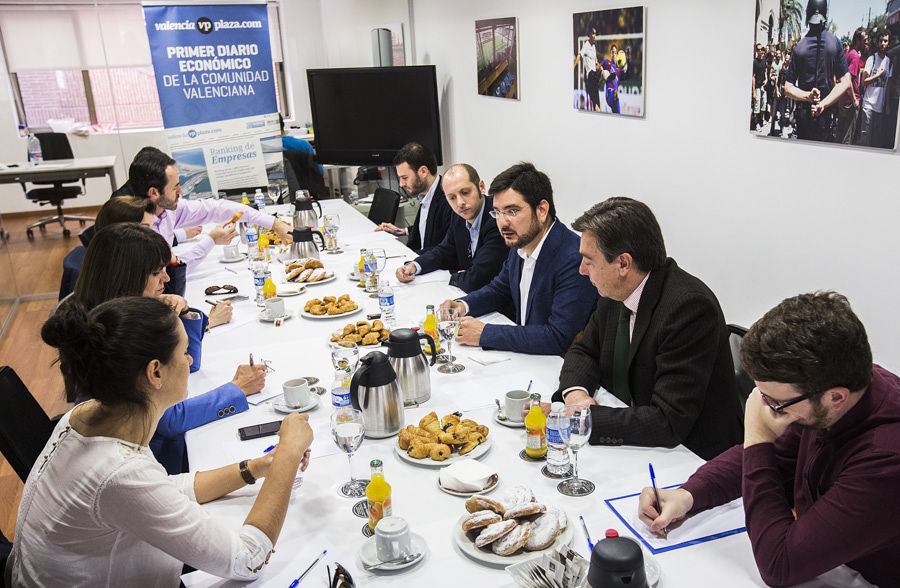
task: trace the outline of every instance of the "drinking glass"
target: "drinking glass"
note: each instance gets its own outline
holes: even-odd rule
[[[348,341],[330,342],[331,359],[335,370],[342,370],[350,374],[354,373],[359,364],[360,356],[359,350],[356,343]]]
[[[560,435],[573,456],[573,477],[558,484],[557,488],[560,493],[569,496],[586,496],[594,491],[595,486],[592,482],[579,478],[577,452],[589,440],[592,424],[591,409],[589,405],[581,404],[579,405],[566,405],[565,410],[565,415],[568,419],[569,427],[567,428],[560,426],[559,431]]]
[[[340,216],[336,214],[329,214],[324,217],[323,233],[325,238],[326,252],[328,254],[337,254],[342,253],[338,246],[337,235],[340,224]]]
[[[352,458],[364,439],[365,433],[365,426],[362,411],[348,407],[340,407],[335,410],[331,417],[331,430],[333,438],[337,446],[348,455],[348,461],[350,468],[350,481],[341,486],[340,491],[344,496],[357,498],[365,496],[365,490],[370,480],[366,479],[357,479],[353,478]]]
[[[370,293],[370,298],[378,298],[378,292],[381,272],[383,271],[386,263],[386,254],[384,248],[375,248],[369,250],[375,261],[375,268],[373,284],[374,291]],[[370,291],[369,284],[367,283],[366,291]]]
[[[446,308],[439,308],[437,312],[437,326],[440,338],[445,342],[447,350],[448,362],[438,367],[438,372],[449,374],[458,373],[465,370],[465,365],[453,363],[455,359],[452,355],[451,350],[451,344],[457,333],[460,327],[460,318],[459,309],[452,307]]]
[[[279,184],[275,182],[268,184],[267,190],[268,196],[273,205],[275,204],[279,204],[279,199],[281,191],[281,188]]]

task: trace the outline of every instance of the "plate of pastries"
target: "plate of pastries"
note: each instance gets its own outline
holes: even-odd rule
[[[285,262],[285,280],[288,282],[310,284],[318,284],[330,282],[336,279],[335,273],[326,271],[323,264],[319,259],[311,258],[303,258]]]
[[[326,296],[320,299],[316,298],[306,301],[300,316],[311,319],[330,319],[362,311],[358,304],[351,300],[349,294],[343,294],[337,297],[333,296]]]
[[[502,495],[492,498],[482,495],[474,495],[466,501],[465,506],[467,513],[458,520],[454,532],[454,541],[463,553],[475,560],[488,565],[506,566],[530,559],[543,551],[567,544],[572,540],[573,532],[565,512],[557,507],[536,499],[531,489],[524,486],[515,486]]]
[[[489,450],[493,443],[492,439],[488,438],[489,428],[470,419],[462,419],[460,413],[449,414],[440,419],[433,411],[423,417],[417,426],[410,425],[400,431],[395,451],[400,458],[412,464],[433,467],[443,467],[460,459],[481,457]]]
[[[381,320],[375,320],[371,322],[365,320],[361,320],[354,323],[348,323],[343,329],[334,331],[330,340],[332,342],[352,342],[362,347],[371,347],[380,346],[381,342],[387,340],[390,335],[390,330],[386,328]]]

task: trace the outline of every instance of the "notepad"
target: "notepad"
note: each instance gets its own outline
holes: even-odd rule
[[[613,512],[631,532],[637,538],[654,554],[661,553],[717,539],[746,531],[743,505],[741,497],[723,505],[698,513],[669,528],[667,539],[654,534],[638,517],[638,507],[639,493],[604,500]],[[682,484],[676,484],[667,488],[676,488]]]

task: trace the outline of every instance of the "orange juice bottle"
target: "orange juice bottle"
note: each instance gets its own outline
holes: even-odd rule
[[[371,479],[366,488],[366,494],[368,517],[368,525],[370,530],[374,531],[376,525],[382,518],[391,516],[392,512],[391,497],[391,486],[385,481],[383,471],[383,465],[381,460],[375,459],[370,462],[371,474]]]
[[[268,251],[269,239],[266,233],[261,229],[258,235],[258,247],[262,258],[269,259]]]
[[[547,420],[541,409],[541,398],[539,393],[533,393],[530,395],[531,403],[530,410],[524,421],[527,432],[527,438],[525,451],[528,456],[534,458],[541,458],[545,456],[547,452],[546,425]]]
[[[276,287],[271,278],[266,278],[264,283],[263,290],[264,298],[267,299],[272,298],[276,296]]]
[[[435,343],[435,353],[439,353],[441,348],[440,349],[439,335],[437,329],[437,323],[435,315],[434,305],[426,305],[426,317],[423,325],[423,329],[425,333],[431,336]],[[425,345],[426,353],[430,353],[430,346],[426,343]]]
[[[366,282],[366,277],[364,265],[366,249],[362,248],[364,249],[360,249],[361,256],[358,265],[358,274],[360,277],[360,286],[365,286]]]

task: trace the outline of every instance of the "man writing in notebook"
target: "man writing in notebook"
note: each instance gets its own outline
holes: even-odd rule
[[[787,298],[755,323],[743,339],[740,354],[742,366],[757,386],[746,402],[744,442],[705,464],[678,489],[660,489],[661,514],[650,489],[643,489],[638,516],[657,533],[675,521],[742,496],[747,529],[760,575],[766,584],[781,586],[798,584],[827,573],[833,585],[850,585],[857,575],[878,586],[900,586],[900,534],[897,490],[900,486],[900,378],[872,362],[872,354],[863,325],[851,309],[846,298],[832,291]]]

